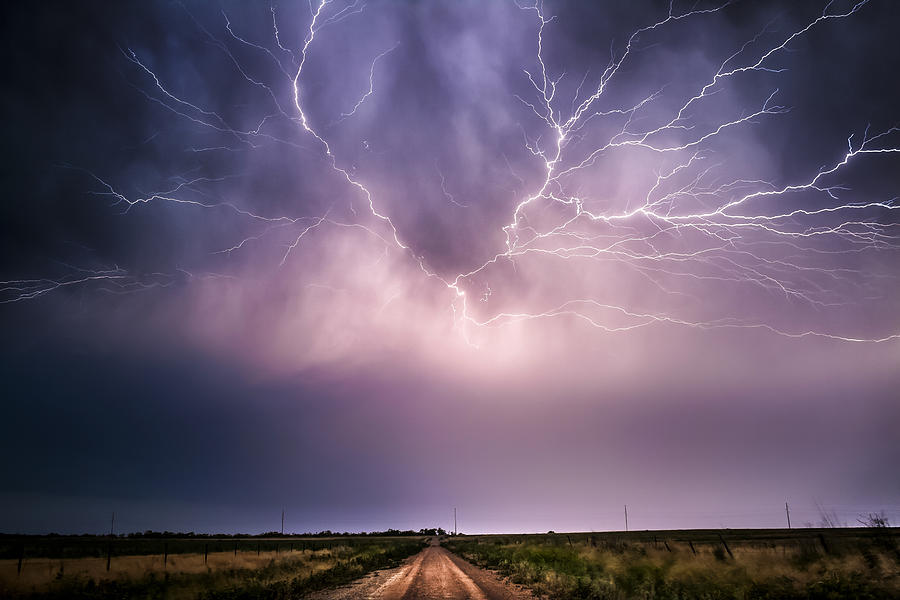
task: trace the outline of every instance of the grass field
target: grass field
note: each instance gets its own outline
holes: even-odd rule
[[[89,598],[230,599],[253,598],[276,599],[298,597],[308,592],[345,583],[374,570],[392,566],[423,547],[424,538],[395,537],[389,538],[273,539],[133,540],[89,537],[68,539],[61,546],[58,538],[21,538],[11,545],[21,557],[0,559],[0,598]]]
[[[455,537],[446,543],[448,548],[474,563],[499,571],[515,582],[527,586],[539,594],[550,598],[633,599],[709,599],[760,600],[877,599],[900,598],[900,530],[893,528],[868,528],[864,529],[727,530],[477,536]]]
[[[461,536],[444,538],[446,547],[476,564],[496,570],[546,598],[748,600],[810,600],[848,598],[867,600],[900,598],[900,528],[831,528],[782,530],[706,530],[609,533]],[[65,598],[86,599],[139,598],[184,600],[287,599],[346,583],[371,571],[386,568],[421,550],[426,537],[211,538],[131,539],[127,538],[6,536],[0,549],[0,598],[60,599]]]
[[[46,536],[29,536],[1,535],[0,540],[0,559],[60,558],[65,559],[84,557],[106,557],[110,551],[114,560],[117,556],[193,554],[208,552],[213,553],[227,552],[246,553],[277,553],[295,550],[316,550],[332,548],[336,543],[347,546],[366,545],[374,541],[390,540],[397,537],[360,536],[308,537],[291,536],[279,537],[226,537],[204,536],[151,537],[67,536],[50,535]]]

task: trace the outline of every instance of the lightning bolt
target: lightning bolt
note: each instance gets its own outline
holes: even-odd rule
[[[541,2],[517,7],[536,14],[538,74],[524,71],[535,92],[534,101],[516,96],[549,130],[554,143],[546,150],[526,138],[526,149],[542,161],[545,175],[541,187],[517,204],[510,223],[504,227],[507,248],[486,262],[454,279],[452,287],[458,290],[501,261],[532,254],[567,260],[581,259],[622,261],[650,278],[661,290],[670,293],[652,274],[659,273],[674,277],[749,283],[817,307],[840,305],[817,298],[828,290],[814,287],[812,292],[789,280],[786,275],[818,275],[847,280],[859,271],[809,267],[787,260],[769,260],[756,253],[743,231],[762,232],[776,241],[757,242],[783,244],[803,255],[814,251],[795,242],[817,236],[837,238],[852,246],[847,252],[882,249],[897,250],[896,223],[851,219],[845,215],[875,210],[885,213],[899,209],[895,199],[855,203],[840,203],[840,186],[822,182],[865,154],[897,153],[897,146],[876,147],[897,131],[896,127],[872,136],[867,132],[855,148],[850,137],[847,151],[841,160],[819,170],[807,181],[779,187],[772,182],[735,180],[712,187],[703,185],[712,168],[705,169],[686,185],[664,194],[660,193],[667,181],[703,161],[702,145],[728,130],[764,117],[786,114],[790,109],[773,103],[778,91],[774,89],[759,109],[690,136],[681,144],[664,143],[666,132],[695,133],[686,116],[690,109],[715,93],[722,82],[749,71],[782,72],[767,63],[797,38],[826,20],[848,18],[869,2],[862,0],[843,12],[829,12],[833,3],[827,4],[822,14],[765,51],[755,61],[733,66],[743,52],[760,38],[759,34],[722,62],[716,73],[663,124],[646,130],[635,127],[634,116],[659,96],[656,92],[632,107],[591,112],[634,50],[638,37],[677,21],[720,11],[728,5],[676,14],[671,3],[668,16],[631,34],[622,53],[610,61],[592,92],[579,100],[587,72],[577,88],[568,117],[562,116],[558,96],[560,78],[550,76],[545,59],[545,32],[555,18],[545,16]],[[899,338],[899,333],[864,338],[815,330],[791,331],[765,323],[753,323],[734,317],[712,320],[690,320],[663,313],[639,312],[587,298],[573,298],[546,310],[535,312],[501,312],[479,319],[464,310],[465,319],[477,327],[500,326],[524,320],[565,316],[576,318],[604,331],[622,331],[663,323],[696,328],[754,328],[793,338],[817,336],[851,342],[882,342]],[[621,213],[594,212],[586,208],[591,199],[562,194],[566,178],[590,168],[601,156],[630,146],[658,155],[691,153],[653,181],[642,205]],[[622,128],[579,160],[569,160],[568,146],[592,119],[615,115],[627,117]],[[802,192],[818,192],[839,203],[812,210],[796,208],[775,214],[753,213],[753,202],[766,197],[785,201]],[[540,231],[527,224],[528,210],[542,202],[570,209],[570,216],[554,227]],[[689,252],[661,251],[656,246],[656,240],[686,233],[701,233],[709,242],[706,248]],[[608,226],[621,233],[605,237],[604,244],[578,227],[584,224]],[[827,214],[838,216],[841,222],[823,227],[804,225],[798,218]],[[699,211],[682,208],[684,199],[713,201],[715,208]],[[682,267],[699,263],[716,268],[722,275],[698,275]],[[649,235],[639,234],[638,221],[651,223],[657,231]],[[614,325],[602,317],[609,313],[626,318],[626,325]],[[734,194],[749,186],[753,192]]]
[[[871,273],[841,265],[836,258],[899,251],[898,197],[845,201],[853,192],[838,180],[852,165],[873,156],[900,154],[900,127],[852,135],[832,162],[789,184],[750,178],[722,178],[710,143],[765,119],[783,118],[792,108],[781,105],[776,87],[754,109],[708,124],[693,117],[731,81],[753,72],[777,76],[785,70],[775,62],[799,38],[827,22],[851,18],[870,2],[860,0],[839,11],[829,1],[818,16],[766,46],[770,24],[731,53],[661,120],[648,119],[648,109],[658,107],[666,91],[658,90],[627,106],[603,107],[603,103],[639,50],[639,41],[683,21],[706,18],[727,8],[730,3],[678,12],[672,2],[664,16],[633,31],[591,84],[586,71],[569,99],[563,97],[567,74],[554,75],[547,57],[555,17],[546,13],[541,2],[514,5],[536,24],[534,66],[521,69],[531,94],[513,96],[543,130],[537,137],[523,129],[523,149],[533,157],[542,176],[536,188],[518,197],[502,230],[504,245],[491,256],[459,273],[441,274],[411,247],[368,186],[335,152],[326,134],[315,126],[304,100],[304,76],[312,48],[321,32],[363,12],[367,6],[358,1],[340,5],[334,0],[320,0],[312,6],[300,49],[284,45],[275,6],[271,7],[272,41],[251,41],[222,13],[227,39],[218,39],[194,19],[197,26],[243,80],[265,93],[268,105],[252,128],[237,128],[218,112],[175,93],[135,51],[125,48],[120,52],[145,80],[133,86],[149,101],[195,125],[229,138],[228,145],[189,148],[192,153],[251,151],[264,144],[276,144],[324,156],[328,169],[356,193],[373,225],[331,217],[332,208],[320,216],[264,214],[202,190],[229,177],[183,177],[160,191],[130,197],[93,172],[85,171],[105,197],[125,213],[145,204],[166,203],[225,213],[262,229],[214,252],[230,255],[279,232],[291,231],[279,264],[284,265],[307,234],[324,227],[357,228],[407,255],[424,275],[446,287],[455,323],[472,345],[480,332],[532,320],[570,318],[605,332],[625,332],[658,324],[699,329],[758,329],[789,338],[819,337],[847,342],[883,342],[900,339],[900,332],[866,336],[822,328],[793,328],[738,313],[698,317],[695,310],[647,310],[595,297],[570,296],[552,305],[526,310],[504,310],[498,283],[491,285],[494,269],[533,258],[564,264],[612,265],[629,271],[667,297],[683,298],[703,308],[702,286],[729,286],[735,290],[752,288],[815,312],[850,306],[837,290],[862,288],[867,299],[884,295],[879,282],[897,280],[895,273]],[[193,273],[132,275],[117,267],[93,270],[71,266],[69,275],[58,279],[20,279],[0,282],[0,303],[27,301],[68,286],[97,285],[109,292],[128,293],[171,284]],[[622,152],[640,152],[656,163],[643,185],[643,196],[617,209],[578,191],[577,182],[606,158]],[[270,60],[292,93],[289,103],[280,97],[276,87],[251,74],[231,50],[237,44]],[[399,42],[371,58],[367,89],[331,126],[350,118],[376,93],[375,68],[398,48]],[[441,192],[448,202],[463,207],[448,190],[446,178],[435,161]],[[275,125],[283,121],[293,128],[288,136]],[[601,122],[611,133],[598,138]],[[524,188],[505,155],[506,166]],[[470,306],[467,291],[480,302]],[[356,216],[353,199],[347,208]]]

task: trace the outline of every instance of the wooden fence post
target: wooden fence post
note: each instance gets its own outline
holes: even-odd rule
[[[108,544],[107,561],[106,569],[108,573],[109,570],[110,572],[111,560],[112,548],[112,544],[111,540]]]
[[[167,566],[168,548],[168,544],[166,541],[164,544],[164,570]]]
[[[827,555],[831,553],[829,548],[826,542],[826,540],[823,534],[819,532],[818,536],[824,551]]]
[[[720,532],[718,535],[720,540],[729,556],[734,560],[734,556],[732,552],[721,534]]]

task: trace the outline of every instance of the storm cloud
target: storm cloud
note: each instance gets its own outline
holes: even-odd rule
[[[3,402],[1,528],[5,531],[100,531],[114,509],[124,530],[270,531],[284,506],[292,531],[446,527],[456,506],[464,532],[619,529],[623,503],[635,527],[781,526],[785,499],[797,507],[798,522],[819,520],[817,502],[851,523],[863,511],[900,511],[900,487],[890,473],[900,457],[898,278],[898,55],[891,30],[900,16],[894,3],[691,3],[337,2],[323,3],[92,3],[5,7],[4,42],[12,66],[3,93],[7,135],[0,243]]]

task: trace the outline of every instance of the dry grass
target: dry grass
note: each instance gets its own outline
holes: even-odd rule
[[[222,575],[221,579],[240,579],[243,571],[257,571],[265,567],[275,565],[286,567],[267,579],[274,581],[291,578],[301,574],[309,574],[330,568],[337,562],[336,556],[339,548],[285,552],[225,552],[209,553],[206,560],[203,553],[169,555],[165,562],[163,555],[116,556],[112,558],[109,572],[106,568],[107,559],[94,557],[59,559],[33,558],[23,560],[21,573],[17,575],[18,561],[12,559],[0,560],[0,591],[6,590],[17,593],[33,592],[40,593],[63,581],[134,581],[153,576],[170,576],[200,574]]]
[[[713,549],[697,549],[697,554],[693,554],[689,548],[670,544],[671,551],[647,548],[643,551],[616,553],[590,548],[577,548],[577,556],[585,562],[602,565],[613,581],[614,575],[626,572],[627,568],[637,562],[660,569],[673,581],[701,580],[715,573],[717,579],[736,581],[792,581],[799,587],[806,587],[820,580],[825,573],[846,574],[859,573],[900,584],[900,564],[882,552],[872,554],[876,561],[874,568],[859,554],[847,554],[839,556],[820,555],[803,566],[798,564],[804,557],[803,550],[779,548],[772,549],[732,547],[733,558],[724,559],[717,557]]]
[[[517,536],[505,538],[455,539],[448,544],[452,550],[482,565],[499,570],[515,582],[529,586],[537,593],[551,598],[642,599],[697,598],[750,600],[759,599],[877,598],[900,597],[900,552],[894,535],[888,532],[862,534],[852,537],[842,531],[830,539],[804,534],[802,538],[771,542],[728,540],[730,556],[721,542],[712,542],[706,533],[691,545],[683,539],[679,542],[650,535],[601,539],[592,535],[566,536]]]
[[[302,597],[313,591],[344,584],[374,570],[391,567],[422,548],[423,538],[349,539],[328,541],[327,546],[277,552],[237,551],[169,554],[167,561],[159,554],[113,556],[108,572],[105,557],[29,558],[23,561],[21,573],[17,574],[18,559],[0,559],[0,598],[40,600],[117,600],[121,598],[152,598],[178,600],[289,600]],[[49,554],[52,550],[38,546],[31,552]]]

